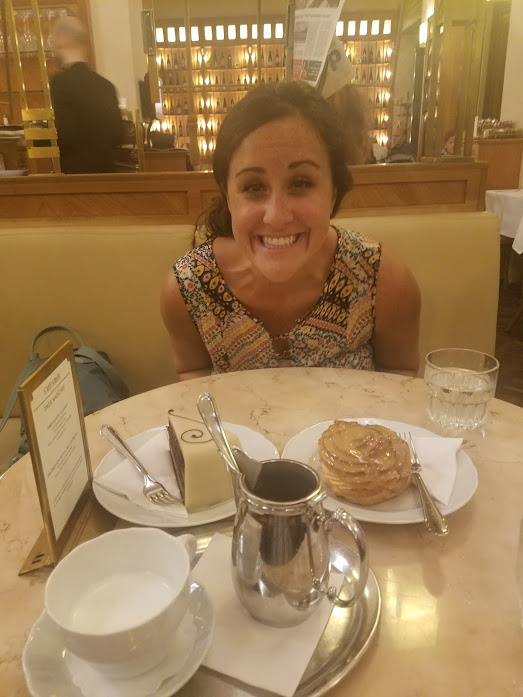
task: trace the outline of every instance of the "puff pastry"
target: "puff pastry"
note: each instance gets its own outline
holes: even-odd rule
[[[325,482],[334,493],[352,503],[363,505],[375,504],[401,494],[411,482],[411,464],[408,446],[395,432],[381,425],[362,425],[356,422],[336,420],[319,438],[319,457]]]

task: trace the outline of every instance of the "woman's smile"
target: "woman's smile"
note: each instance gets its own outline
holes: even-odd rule
[[[263,246],[267,249],[275,249],[277,250],[292,247],[302,235],[296,234],[293,235],[283,236],[258,236],[256,239],[260,241]]]

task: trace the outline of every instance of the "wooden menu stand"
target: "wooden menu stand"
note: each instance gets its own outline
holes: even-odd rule
[[[25,573],[44,566],[53,565],[74,546],[90,521],[94,508],[92,489],[92,478],[81,398],[75,366],[74,353],[71,343],[67,341],[30,376],[19,388],[18,393],[29,445],[40,505],[44,523],[44,528],[19,573]]]

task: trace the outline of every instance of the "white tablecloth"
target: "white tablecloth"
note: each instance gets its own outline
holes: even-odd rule
[[[486,209],[496,215],[500,218],[500,234],[514,239],[512,247],[519,254],[523,253],[523,189],[516,190],[490,190],[486,191]]]

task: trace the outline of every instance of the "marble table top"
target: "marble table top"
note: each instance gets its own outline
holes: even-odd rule
[[[369,548],[370,563],[382,593],[382,614],[377,636],[353,670],[327,694],[331,697],[353,696],[378,697],[517,697],[523,688],[522,633],[515,573],[520,524],[523,512],[523,409],[493,399],[484,431],[467,434],[464,447],[478,470],[479,486],[472,500],[448,518],[450,534],[442,539],[427,533],[423,524],[389,525],[362,522]],[[111,447],[98,433],[101,423],[112,423],[126,438],[166,422],[168,408],[190,416],[197,416],[196,399],[201,392],[210,391],[216,399],[223,420],[251,427],[269,438],[281,452],[288,439],[306,427],[322,421],[346,417],[375,417],[428,427],[424,405],[424,385],[420,379],[380,373],[331,369],[280,368],[215,376],[174,384],[125,400],[85,419],[93,470]],[[21,665],[21,653],[31,627],[43,610],[45,583],[51,569],[41,569],[22,576],[16,575],[43,527],[30,460],[27,455],[0,479],[0,696],[25,697],[29,695]],[[84,540],[114,526],[117,520],[108,514],[96,527],[85,531]]]

